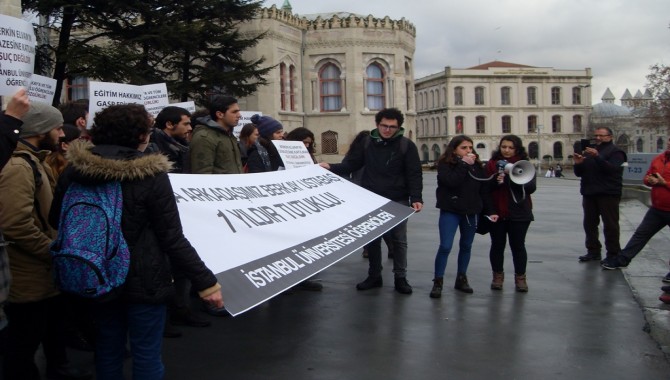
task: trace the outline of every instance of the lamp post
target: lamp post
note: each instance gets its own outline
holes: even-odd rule
[[[538,125],[536,126],[537,136],[537,150],[538,164],[538,168],[537,172],[539,177],[541,174],[541,161],[542,159],[540,145],[541,145],[540,136],[541,130],[543,127],[542,125]]]

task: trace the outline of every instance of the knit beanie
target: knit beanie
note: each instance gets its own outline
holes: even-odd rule
[[[250,120],[253,124],[257,126],[259,135],[267,139],[271,139],[273,133],[279,130],[283,129],[283,126],[276,120],[268,116],[261,116],[257,114],[252,116]]]
[[[58,109],[48,104],[34,101],[31,100],[28,112],[22,117],[23,126],[20,132],[20,137],[24,138],[48,133],[54,129],[62,126],[64,121],[62,114]]]

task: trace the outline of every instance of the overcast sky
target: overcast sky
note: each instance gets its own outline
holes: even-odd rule
[[[295,15],[332,12],[350,12],[382,18],[387,15],[394,20],[405,18],[415,25],[417,31],[414,72],[417,78],[442,71],[444,67],[465,68],[495,60],[540,67],[552,67],[556,69],[592,69],[592,104],[599,103],[604,91],[609,87],[617,99],[617,105],[626,88],[634,95],[639,90],[644,91],[650,66],[657,63],[670,65],[670,0],[404,0],[290,0]],[[276,5],[281,8],[283,0],[265,0],[264,6]]]

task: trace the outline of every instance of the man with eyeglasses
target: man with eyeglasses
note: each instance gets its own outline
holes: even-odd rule
[[[579,262],[600,261],[602,245],[599,239],[599,232],[598,227],[602,218],[606,253],[607,258],[618,255],[620,251],[619,205],[622,192],[623,166],[627,160],[627,154],[613,144],[613,131],[607,127],[600,127],[595,130],[595,146],[582,147],[583,152],[574,154],[574,171],[576,176],[581,178],[580,191],[583,197],[582,204],[584,213],[583,226],[586,235],[585,244],[587,251],[585,255],[579,257]]]
[[[363,143],[352,145],[341,164],[320,163],[321,166],[339,175],[347,176],[351,173],[363,168],[361,186],[379,195],[394,201],[411,207],[417,212],[421,211],[423,203],[422,196],[422,171],[417,147],[412,141],[403,136],[404,130],[402,126],[404,118],[401,112],[394,107],[380,110],[375,116],[376,128],[371,131],[369,136]],[[412,294],[412,288],[406,279],[407,265],[407,221],[405,220],[386,233],[393,242],[394,251],[393,258],[394,286],[396,291],[402,294]],[[362,282],[357,284],[356,288],[361,291],[383,286],[382,279],[381,236],[367,245],[369,264],[368,277]]]

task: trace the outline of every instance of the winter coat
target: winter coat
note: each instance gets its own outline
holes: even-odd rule
[[[449,212],[462,215],[471,215],[483,213],[487,215],[494,215],[491,203],[489,181],[488,181],[483,168],[477,164],[469,165],[458,158],[455,164],[446,162],[443,160],[438,161],[438,167],[436,196],[437,200],[436,207],[443,211]]]
[[[278,151],[272,142],[261,137],[259,137],[255,144],[251,146],[247,152],[248,154],[247,167],[249,173],[255,173],[275,171],[284,166],[283,162]]]
[[[57,232],[48,225],[47,220],[53,197],[53,176],[50,168],[44,161],[50,151],[38,151],[20,139],[14,154],[0,173],[0,227],[6,240],[13,243],[6,247],[9,259],[12,281],[8,298],[10,302],[22,303],[40,301],[59,294],[53,279],[52,264],[49,247]],[[39,175],[37,185],[33,168],[23,157],[27,158],[36,165]]]
[[[154,143],[158,151],[168,157],[169,161],[173,163],[172,173],[190,173],[190,167],[189,146],[188,142],[183,140],[174,138],[170,136],[162,130],[158,129],[151,135],[151,142]]]
[[[487,176],[493,176],[489,183],[491,191],[493,213],[499,215],[500,220],[521,221],[533,221],[532,205],[531,194],[536,191],[536,179],[535,177],[528,183],[521,185],[512,182],[509,175],[505,175],[503,183],[499,184],[497,181],[497,175],[498,171],[497,164],[497,160],[493,159],[488,161],[485,170]],[[519,156],[506,159],[509,163],[515,163],[520,160]]]
[[[358,144],[351,147],[341,164],[331,164],[329,168],[332,172],[345,177],[349,177],[351,173],[363,168],[361,179],[361,186],[381,196],[404,204],[417,202],[422,203],[422,170],[416,145],[411,140],[407,139],[407,150],[403,153],[401,146],[401,140],[406,139],[403,135],[405,129],[401,128],[394,136],[388,139],[384,139],[380,137],[377,129],[373,129],[370,134],[370,142],[366,144]]]
[[[645,176],[645,185],[651,186],[651,197],[652,207],[664,211],[670,211],[670,151],[667,151],[660,154],[653,159],[649,169]],[[666,185],[664,186],[652,186],[647,181],[646,176],[653,174],[654,173],[658,173],[665,179]]]
[[[173,293],[171,265],[178,269],[191,280],[193,287],[200,292],[201,296],[211,294],[220,287],[212,272],[207,268],[184,235],[174,195],[167,173],[172,168],[167,158],[160,154],[144,154],[133,149],[110,145],[100,145],[93,147],[89,142],[78,142],[71,144],[67,154],[70,165],[62,175],[55,193],[49,220],[56,228],[59,222],[62,200],[70,183],[75,182],[85,185],[92,185],[110,181],[121,181],[123,200],[121,228],[131,255],[131,263],[123,291],[124,300],[133,303],[164,303]]]
[[[623,172],[623,164],[627,161],[627,157],[624,152],[611,142],[603,142],[595,147],[598,151],[598,155],[594,157],[590,156],[586,156],[583,162],[574,166],[574,171],[576,176],[581,177],[580,188],[580,193],[584,196],[602,195],[621,196],[622,192]]]
[[[242,167],[241,154],[239,148],[237,139],[232,135],[232,129],[227,131],[209,117],[203,117],[196,120],[196,124],[193,129],[190,147],[191,173],[196,174],[240,174],[243,172]]]

